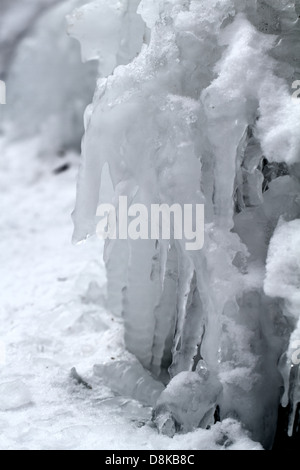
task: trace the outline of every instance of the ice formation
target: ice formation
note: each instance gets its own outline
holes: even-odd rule
[[[281,402],[286,408],[291,400],[291,413],[288,432],[290,436],[293,434],[294,423],[296,418],[297,406],[300,402],[300,374],[299,370],[300,358],[300,319],[299,315],[300,307],[300,292],[299,288],[300,280],[300,220],[285,221],[280,219],[273,237],[270,243],[269,253],[267,263],[267,275],[265,281],[265,293],[271,297],[285,299],[282,308],[282,312],[289,321],[293,330],[288,347],[280,362],[280,369],[284,378],[285,392]]]
[[[231,417],[239,419],[255,440],[270,448],[276,431],[278,407],[281,399],[284,406],[292,401],[291,434],[300,396],[298,365],[292,363],[292,348],[299,335],[299,251],[298,247],[300,207],[299,190],[300,164],[300,102],[292,92],[300,74],[299,0],[98,0],[74,12],[70,21],[71,34],[82,42],[82,53],[85,59],[98,58],[104,74],[111,74],[106,78],[99,78],[93,102],[86,111],[82,162],[75,213],[75,241],[80,242],[95,233],[97,208],[100,198],[104,171],[112,186],[107,202],[118,201],[119,196],[127,196],[131,203],[142,203],[149,207],[154,203],[205,203],[206,220],[204,249],[197,252],[186,252],[185,241],[116,240],[107,242],[105,256],[107,266],[109,299],[114,313],[124,317],[126,346],[143,367],[166,386],[154,407],[154,420],[161,431],[171,435],[178,430],[188,430]],[[123,365],[99,368],[112,386]],[[136,376],[131,366],[120,378],[117,388],[131,389],[128,382]]]

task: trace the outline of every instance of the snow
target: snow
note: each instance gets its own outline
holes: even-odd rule
[[[265,290],[268,295],[274,297],[280,297],[299,304],[300,300],[300,220],[299,219],[287,222],[280,220],[275,232],[270,243],[267,266],[267,273],[265,283]],[[295,310],[296,318],[300,315]]]
[[[299,291],[300,287],[300,223],[299,219],[288,222],[281,218],[270,242],[266,270],[266,276],[264,284],[264,291],[271,297],[284,299],[284,313],[289,318],[292,323],[294,328],[289,341],[289,346],[282,358],[280,365],[280,370],[282,374],[285,387],[285,391],[282,400],[282,404],[286,407],[291,401],[291,413],[289,427],[289,435],[293,435],[294,420],[295,422],[297,406],[300,401],[300,372],[296,370],[296,378],[291,381],[291,376],[296,365],[294,358],[295,349],[299,347],[300,331],[300,295]]]
[[[12,382],[4,383],[0,385],[0,410],[6,412],[4,411],[14,410],[23,407],[31,405],[31,395],[29,390],[26,386],[22,381],[14,381]]]

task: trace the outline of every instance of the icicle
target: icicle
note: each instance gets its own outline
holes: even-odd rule
[[[156,253],[154,240],[149,241],[139,240],[139,241],[129,241],[130,252],[129,259],[128,281],[125,293],[124,306],[125,338],[126,345],[129,351],[134,354],[145,367],[149,369],[152,361],[152,355],[153,339],[156,326],[154,312],[159,302],[161,294],[161,287],[159,277],[155,279],[151,275],[155,266],[155,257]]]
[[[154,374],[159,377],[161,372],[161,368],[168,368],[167,362],[171,360],[170,348],[167,343],[169,338],[172,345],[175,332],[175,327],[177,308],[177,297],[178,275],[178,262],[177,253],[174,246],[169,250],[164,277],[163,291],[159,303],[154,312],[155,318],[155,331],[153,340],[151,369]]]
[[[124,396],[137,400],[146,405],[151,406],[155,405],[164,388],[162,384],[154,379],[149,372],[145,370],[137,360],[132,360],[131,362],[121,361],[116,361],[110,364],[106,364],[96,365],[94,368],[95,375],[103,379],[104,382],[115,392]]]

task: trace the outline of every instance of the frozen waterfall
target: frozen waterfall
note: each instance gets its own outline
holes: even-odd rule
[[[69,18],[69,34],[81,41],[83,58],[99,60],[99,78],[94,98],[85,115],[85,133],[76,207],[74,241],[81,242],[95,233],[97,222],[97,208],[100,200],[117,205],[119,196],[127,196],[131,204],[200,204],[205,204],[205,243],[202,251],[186,251],[184,240],[110,240],[106,244],[109,303],[115,315],[124,317],[126,349],[136,358],[127,364],[102,365],[97,369],[118,392],[134,389],[133,396],[154,405],[153,418],[159,430],[169,435],[211,425],[228,417],[238,419],[258,442],[270,449],[276,434],[279,402],[291,408],[289,433],[293,435],[298,419],[297,406],[300,401],[300,376],[297,352],[300,348],[299,286],[300,278],[299,220],[300,216],[300,101],[297,97],[297,84],[300,78],[300,0],[96,0],[76,10]],[[125,383],[140,376],[138,387]]]

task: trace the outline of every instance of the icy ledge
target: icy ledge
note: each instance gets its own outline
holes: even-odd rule
[[[270,449],[276,431],[279,402],[292,402],[291,431],[299,394],[298,366],[291,364],[290,342],[297,338],[299,311],[281,285],[289,284],[288,292],[299,289],[299,263],[290,263],[293,276],[286,281],[279,265],[274,262],[274,247],[281,231],[274,232],[279,220],[284,224],[297,224],[300,216],[299,194],[300,102],[292,96],[294,82],[299,79],[299,24],[300,2],[291,0],[173,0],[111,1],[99,0],[82,8],[73,15],[70,34],[82,40],[84,58],[98,57],[103,71],[114,75],[99,80],[93,102],[86,112],[82,162],[75,213],[75,241],[80,242],[95,233],[96,215],[104,169],[111,179],[112,193],[106,202],[117,201],[120,195],[127,196],[131,203],[143,203],[148,207],[153,203],[204,203],[206,212],[206,233],[204,250],[195,253],[185,251],[185,240],[164,243],[141,240],[108,242],[106,246],[109,302],[116,315],[124,316],[126,347],[155,378],[168,385],[158,400],[153,414],[159,429],[167,434],[207,426],[230,417],[238,419],[258,442]],[[123,373],[123,388],[128,391],[132,375]],[[105,10],[111,27],[104,23],[101,12]],[[265,265],[269,248],[267,276],[264,292]],[[102,368],[104,376],[110,377],[115,371]],[[293,241],[297,230],[290,228],[289,234]],[[279,253],[275,259],[284,260],[284,253]],[[141,16],[147,27],[141,28]],[[286,393],[281,397],[285,381]]]

